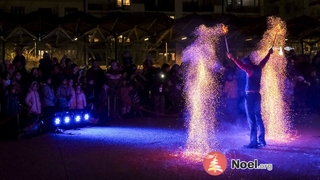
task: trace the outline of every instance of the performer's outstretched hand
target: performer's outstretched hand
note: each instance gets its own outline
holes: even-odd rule
[[[229,52],[228,51],[227,56],[230,60],[232,58],[232,54]]]
[[[269,49],[269,54],[272,54],[273,52],[273,47]]]

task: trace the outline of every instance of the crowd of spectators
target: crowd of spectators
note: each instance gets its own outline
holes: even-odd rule
[[[154,67],[151,57],[147,56],[143,64],[143,69],[138,69],[128,51],[125,52],[120,62],[112,59],[108,68],[104,71],[99,65],[99,61],[93,59],[91,66],[87,68],[81,68],[65,55],[58,63],[57,58],[51,58],[50,54],[45,53],[37,68],[32,68],[29,73],[26,69],[26,60],[22,52],[18,47],[14,61],[5,60],[1,65],[0,71],[1,75],[0,97],[1,101],[1,119],[8,119],[17,114],[20,114],[20,125],[28,127],[28,122],[34,122],[42,114],[47,121],[48,127],[52,126],[54,113],[76,110],[90,111],[92,115],[92,121],[107,125],[113,120],[118,118],[127,119],[136,116],[174,114],[178,114],[181,110],[183,102],[182,93],[182,83],[180,66],[175,64],[170,68],[169,64],[164,64],[159,68]]]
[[[146,56],[142,69],[138,69],[128,51],[124,52],[121,60],[112,60],[105,71],[99,65],[99,61],[93,60],[90,68],[81,68],[65,55],[60,61],[46,53],[40,61],[39,67],[26,71],[26,59],[22,54],[22,50],[18,48],[15,57],[12,62],[6,60],[1,63],[0,70],[1,75],[0,96],[0,111],[1,119],[16,118],[15,115],[20,114],[20,126],[28,127],[28,122],[35,121],[42,114],[47,120],[48,127],[52,126],[52,120],[55,112],[78,110],[90,111],[92,115],[92,120],[101,124],[108,125],[110,121],[118,118],[127,119],[138,116],[156,116],[181,113],[184,108],[183,87],[183,69],[178,63],[171,66],[165,63],[159,68],[154,67],[151,56]],[[288,62],[286,70],[287,78],[286,82],[285,101],[292,104],[291,109],[298,113],[319,112],[320,108],[320,84],[319,80],[320,66],[320,51],[311,59],[310,55],[296,55],[292,49],[286,56]],[[223,101],[225,113],[237,115],[244,114],[244,96],[245,74],[236,67],[226,67],[221,81],[223,85]]]

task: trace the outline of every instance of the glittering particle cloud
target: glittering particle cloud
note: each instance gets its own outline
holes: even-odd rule
[[[185,152],[202,156],[210,152],[216,143],[214,129],[217,122],[216,119],[216,108],[219,102],[221,86],[218,80],[217,70],[216,68],[220,66],[216,53],[218,41],[223,34],[222,24],[219,24],[214,27],[207,27],[203,25],[199,26],[195,31],[196,38],[194,42],[183,51],[182,59],[185,64],[185,84],[184,93],[188,110],[190,115],[187,120],[188,132],[188,138]]]

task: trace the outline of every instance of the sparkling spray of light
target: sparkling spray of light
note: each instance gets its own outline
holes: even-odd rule
[[[291,128],[289,109],[290,105],[285,103],[285,90],[286,70],[285,72],[286,64],[286,60],[282,52],[282,48],[285,44],[286,35],[286,25],[284,21],[277,17],[268,17],[268,28],[258,46],[256,51],[252,54],[252,58],[256,61],[254,62],[257,63],[264,58],[270,48],[274,46],[274,53],[270,57],[268,62],[264,68],[262,74],[261,84],[262,106],[262,114],[265,124],[267,134],[267,138],[279,141],[287,141],[289,138],[289,132]]]
[[[217,122],[215,118],[216,112],[216,107],[219,102],[220,91],[221,87],[218,81],[218,73],[220,65],[216,53],[216,46],[221,35],[223,35],[222,28],[222,23],[212,28],[207,27],[203,25],[199,26],[196,30],[195,33],[197,37],[193,43],[184,50],[182,60],[186,64],[185,75],[185,85],[184,90],[187,107],[190,116],[187,121],[188,131],[188,136],[185,154],[188,156],[193,156],[204,157],[207,153],[211,152],[216,142],[214,130]]]

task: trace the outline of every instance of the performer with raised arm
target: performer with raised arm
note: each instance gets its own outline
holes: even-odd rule
[[[249,125],[250,131],[250,141],[249,145],[245,145],[244,147],[249,148],[255,148],[262,147],[266,146],[265,135],[265,130],[261,114],[261,106],[260,83],[262,74],[262,70],[268,61],[273,51],[272,47],[268,53],[262,61],[257,65],[253,64],[249,56],[241,60],[234,58],[231,53],[227,53],[228,58],[235,62],[236,65],[241,69],[246,72],[247,77],[246,80],[246,85],[245,90],[246,94],[245,99],[245,105],[247,120]],[[259,129],[259,134],[257,138],[257,128]]]

